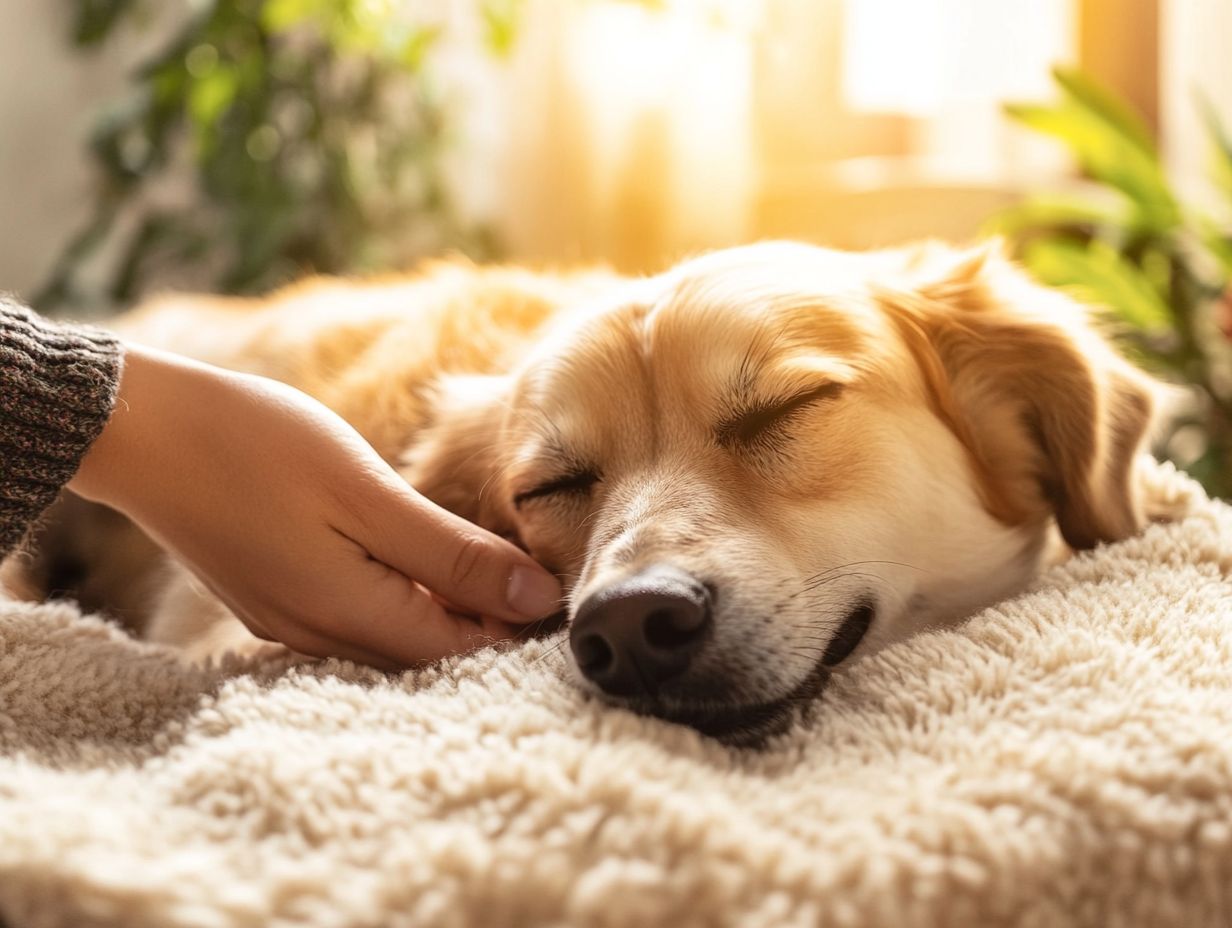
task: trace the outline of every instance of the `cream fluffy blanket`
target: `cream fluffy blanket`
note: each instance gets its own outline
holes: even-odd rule
[[[1186,518],[1052,569],[1026,595],[979,614],[957,630],[925,634],[838,674],[812,714],[763,752],[728,750],[689,731],[586,702],[563,679],[555,642],[533,642],[511,653],[487,652],[393,679],[339,662],[297,666],[272,661],[195,670],[65,606],[0,608],[0,919],[10,926],[514,926],[864,925],[1215,926],[1232,921],[1232,509],[1208,501],[1175,475],[1162,482]]]

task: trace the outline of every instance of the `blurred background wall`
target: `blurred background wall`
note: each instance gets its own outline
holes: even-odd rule
[[[701,0],[654,3],[529,1],[520,12],[518,41],[511,55],[495,61],[455,41],[449,68],[462,126],[448,169],[464,211],[491,224],[507,257],[549,262],[604,259],[629,270],[650,270],[689,250],[762,236],[791,236],[850,246],[876,245],[924,235],[968,238],[995,207],[1070,169],[1056,148],[1002,119],[1001,101],[1048,98],[1050,64],[1078,63],[1139,105],[1184,184],[1197,185],[1206,165],[1208,145],[1192,101],[1197,86],[1232,113],[1232,3],[1219,0]],[[70,3],[60,0],[6,0],[0,7],[0,213],[7,231],[0,252],[0,287],[28,294],[44,279],[57,252],[86,218],[94,179],[82,142],[102,103],[116,98],[135,64],[165,36],[180,4],[169,0],[147,26],[122,29],[106,44],[83,53],[69,45]],[[456,31],[468,18],[445,9],[473,4],[434,4]]]
[[[1136,362],[1187,387],[1189,399],[1165,431],[1158,450],[1189,469],[1214,493],[1232,495],[1232,0],[4,0],[0,5],[0,284],[50,314],[101,317],[166,287],[253,294],[312,272],[362,274],[410,268],[423,256],[446,253],[550,267],[598,261],[628,272],[653,272],[694,251],[768,237],[789,237],[839,247],[874,247],[929,236],[961,241],[998,232],[1034,275],[1092,305]]]
[[[83,140],[100,104],[120,93],[127,73],[139,51],[134,35],[97,55],[81,57],[68,42],[66,9],[58,3],[41,0],[7,0],[0,4],[0,229],[0,289],[26,294],[35,288],[77,225],[86,219],[93,180]]]

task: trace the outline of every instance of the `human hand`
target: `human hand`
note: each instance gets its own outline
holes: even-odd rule
[[[515,546],[432,504],[407,485],[345,421],[309,396],[272,380],[230,372],[165,353],[130,345],[127,350],[116,409],[68,488],[123,512],[187,565],[254,634],[312,656],[339,656],[385,668],[417,664],[514,636],[525,624],[556,611],[562,591],[556,579]]]

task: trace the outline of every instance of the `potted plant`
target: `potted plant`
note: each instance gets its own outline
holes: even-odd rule
[[[1186,397],[1164,429],[1158,451],[1189,471],[1213,495],[1232,498],[1232,248],[1228,219],[1232,212],[1232,140],[1210,105],[1202,105],[1215,153],[1215,180],[1222,202],[1201,207],[1182,202],[1166,176],[1155,143],[1143,120],[1122,100],[1077,71],[1058,69],[1053,73],[1061,95],[1055,104],[1012,104],[1006,113],[1021,124],[1058,139],[1071,151],[1090,183],[1086,194],[1036,195],[994,217],[989,230],[1006,236],[1027,268],[1045,283],[1067,289],[1102,310],[1112,332],[1130,356],[1147,369],[1185,388]]]

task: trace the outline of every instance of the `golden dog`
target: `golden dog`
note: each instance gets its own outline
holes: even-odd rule
[[[819,687],[831,667],[931,625],[955,621],[1022,588],[1038,570],[1052,524],[1073,549],[1123,539],[1143,524],[1133,469],[1152,416],[1154,384],[1111,351],[1070,298],[1034,284],[993,247],[962,252],[936,245],[855,255],[790,243],[765,243],[711,253],[644,280],[597,273],[559,276],[441,264],[419,277],[356,281],[316,279],[257,300],[180,297],[157,301],[117,323],[128,338],[290,383],[334,407],[427,497],[520,544],[562,577],[568,590],[569,660],[579,684],[618,703],[736,740],[766,729]],[[256,640],[186,576],[177,576],[157,596],[147,634],[201,656]]]

